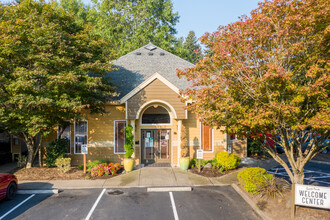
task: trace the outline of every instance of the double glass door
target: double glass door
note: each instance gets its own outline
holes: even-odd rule
[[[170,139],[170,130],[166,130],[162,129],[163,130],[155,129],[143,129],[145,130],[141,130],[141,144],[142,142],[141,149],[142,163],[170,163],[170,145],[169,147]]]

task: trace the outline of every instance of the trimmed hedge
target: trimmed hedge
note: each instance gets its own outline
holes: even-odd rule
[[[237,177],[240,183],[249,193],[253,194],[257,194],[260,190],[262,188],[267,184],[267,180],[271,181],[273,177],[273,175],[269,174],[265,169],[258,167],[250,167],[238,173]]]
[[[65,173],[69,171],[71,167],[71,158],[66,158],[60,157],[62,158],[57,158],[55,164],[61,172]]]
[[[221,152],[216,154],[216,162],[225,170],[227,170],[236,169],[239,164],[240,164],[241,160],[239,157],[233,154],[229,154],[228,152]]]

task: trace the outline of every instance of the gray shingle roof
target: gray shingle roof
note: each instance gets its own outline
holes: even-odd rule
[[[191,68],[195,65],[187,61],[156,46],[149,42],[149,44],[127,54],[113,61],[114,67],[118,69],[110,73],[111,78],[113,83],[117,85],[117,90],[120,94],[119,99],[124,96],[152,75],[157,72],[173,84],[180,89],[185,89],[189,87],[190,83],[183,76],[180,80],[176,74],[176,69],[180,69]]]

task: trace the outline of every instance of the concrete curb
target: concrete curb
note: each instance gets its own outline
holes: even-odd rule
[[[231,185],[238,194],[246,201],[257,214],[261,219],[266,220],[270,220],[272,219],[268,217],[265,213],[261,211],[253,201],[237,186],[239,185],[233,184]]]
[[[147,188],[147,192],[171,192],[192,191],[192,187],[156,187],[152,188]]]
[[[59,190],[57,189],[49,189],[47,190],[19,190],[18,189],[17,194],[58,194]]]
[[[330,165],[330,162],[322,161],[314,160],[310,160],[309,162],[321,164]]]

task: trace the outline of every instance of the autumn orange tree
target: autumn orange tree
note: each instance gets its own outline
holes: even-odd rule
[[[330,111],[330,94],[329,60],[330,20],[329,5],[327,0],[275,0],[260,3],[258,8],[252,11],[250,16],[243,16],[236,22],[225,26],[219,27],[217,31],[211,34],[207,33],[201,39],[208,49],[207,54],[194,68],[178,72],[179,77],[184,76],[193,82],[192,87],[182,92],[188,100],[192,100],[192,104],[188,108],[196,112],[199,118],[203,118],[206,123],[216,126],[226,126],[226,132],[246,136],[255,135],[260,136],[268,153],[285,168],[292,182],[302,184],[304,177],[304,165],[329,145]],[[267,138],[272,138],[277,144],[282,146],[289,163],[287,164],[268,143]]]

